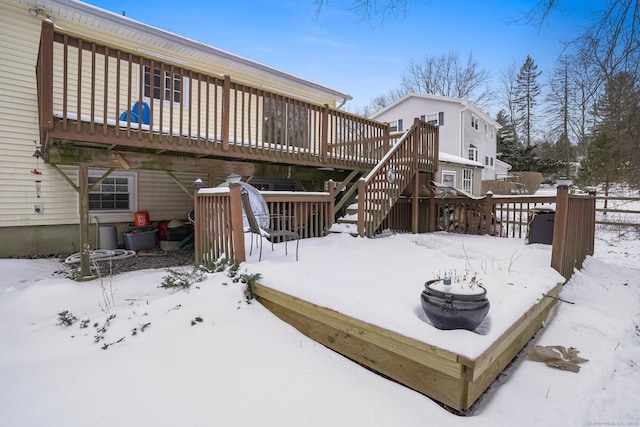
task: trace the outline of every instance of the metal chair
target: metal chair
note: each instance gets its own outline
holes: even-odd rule
[[[262,238],[265,237],[271,241],[273,252],[274,239],[283,238],[285,242],[285,254],[288,254],[287,244],[289,240],[296,239],[296,261],[298,261],[298,251],[300,235],[294,231],[286,229],[281,229],[277,230],[270,228],[261,227],[258,222],[253,212],[247,190],[243,189],[241,192],[242,205],[249,225],[247,229],[251,234],[250,256],[251,255],[253,246],[253,234],[259,235],[259,246],[260,250],[259,261],[261,261],[262,249]],[[277,215],[276,216],[270,215],[270,219],[274,217],[277,218],[283,218]]]

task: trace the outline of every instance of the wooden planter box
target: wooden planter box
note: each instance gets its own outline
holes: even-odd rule
[[[486,350],[479,357],[472,359],[359,320],[256,283],[252,289],[258,300],[273,313],[312,339],[377,372],[411,388],[461,413],[469,409],[500,373],[524,347],[542,325],[562,288],[562,283],[556,286],[536,304],[532,306]]]

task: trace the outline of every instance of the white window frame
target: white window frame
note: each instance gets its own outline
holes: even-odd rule
[[[95,215],[121,213],[135,213],[138,209],[138,197],[137,193],[138,187],[138,176],[136,172],[130,171],[114,171],[100,184],[91,192],[89,194],[90,200],[92,195],[110,185],[112,185],[112,180],[118,180],[127,179],[126,187],[127,185],[128,202],[129,206],[128,209],[108,208],[97,209],[91,208],[91,199],[89,203],[90,203],[89,212]],[[103,176],[106,170],[96,169],[89,169],[88,174],[90,180],[89,189],[91,186],[91,179],[94,178],[96,180]],[[114,189],[114,193],[124,194],[123,193],[116,188]],[[110,192],[105,191],[105,194],[110,194]],[[120,185],[124,184],[116,184]]]
[[[162,86],[156,88],[155,86],[147,85],[146,78],[149,74],[145,70],[151,67],[143,66],[142,81],[138,83],[142,86],[143,100],[147,102],[153,101],[155,105],[158,104],[162,101],[167,106],[172,103],[175,109],[181,107],[186,110],[189,106],[189,78],[184,76],[183,75],[180,81],[182,85],[178,91],[174,89],[173,93],[169,93],[172,99],[167,99],[167,92],[172,90],[165,85],[164,92],[161,94],[162,100],[155,96],[151,96],[151,92],[156,89],[161,90]],[[170,71],[165,70],[165,81],[170,78]],[[177,92],[183,103],[174,100]],[[179,73],[174,73],[174,79],[180,77]],[[149,95],[145,94],[147,86],[149,89]],[[159,68],[155,68],[153,69],[159,72]]]
[[[479,117],[474,114],[472,114],[471,117],[471,127],[478,131],[479,127]]]
[[[434,113],[430,113],[425,115],[421,115],[420,117],[421,121],[437,126],[443,126],[444,124],[444,112],[438,112]]]
[[[456,183],[456,171],[446,170],[442,170],[441,173],[441,182],[444,186],[445,185],[452,187],[455,187]]]
[[[462,190],[469,193],[472,193],[473,185],[473,173],[472,169],[469,169],[465,168],[464,170],[463,168]]]
[[[494,166],[494,158],[493,156],[485,155],[485,159],[484,163],[485,167],[488,167],[493,168]]]
[[[478,156],[479,156],[477,148],[470,146],[468,152],[468,159],[474,161],[478,162]]]
[[[389,132],[402,132],[403,130],[403,122],[402,118],[397,120],[391,121],[387,124],[389,124]]]

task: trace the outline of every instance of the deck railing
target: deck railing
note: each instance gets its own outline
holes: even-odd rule
[[[583,196],[569,195],[567,188],[559,187],[556,196],[488,196],[477,200],[465,198],[447,198],[439,199],[434,197],[421,199],[419,205],[419,216],[421,224],[426,224],[420,231],[446,231],[464,234],[487,234],[499,237],[527,238],[533,217],[532,211],[543,205],[552,205],[554,209],[554,217],[551,265],[567,279],[571,277],[575,268],[580,269],[585,258],[594,252],[596,199],[592,196]],[[411,231],[411,201],[405,198],[398,201],[378,230]]]
[[[389,125],[332,108],[233,80],[232,76],[208,74],[176,59],[172,62],[102,44],[54,29],[53,24],[43,20],[37,67],[39,118],[44,140],[77,141],[125,146],[137,148],[190,153],[240,159],[322,167],[338,167],[367,170],[375,166],[390,148]]]
[[[231,258],[238,262],[244,261],[246,257],[244,243],[244,229],[239,186],[210,189],[197,190],[194,198],[195,228],[195,251],[196,263],[201,264],[212,263],[221,257]],[[332,199],[329,193],[289,192],[261,192],[271,215],[271,228],[275,230],[287,229],[296,231],[302,239],[326,235],[334,220]]]
[[[544,205],[555,204],[556,196],[493,196],[489,194],[485,198],[473,199],[458,197],[436,198],[421,198],[419,204],[419,212],[420,232],[433,231],[446,231],[464,234],[488,234],[502,237],[527,238],[530,223],[533,217],[531,211]],[[399,200],[389,214],[389,218],[382,223],[378,231],[388,228],[397,231],[411,231],[411,219],[410,200],[405,198]],[[489,226],[485,218],[490,218]]]

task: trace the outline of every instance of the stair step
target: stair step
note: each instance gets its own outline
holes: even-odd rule
[[[329,232],[334,233],[347,233],[353,235],[351,236],[356,236],[358,235],[357,228],[357,224],[341,223],[334,223],[329,230]]]

